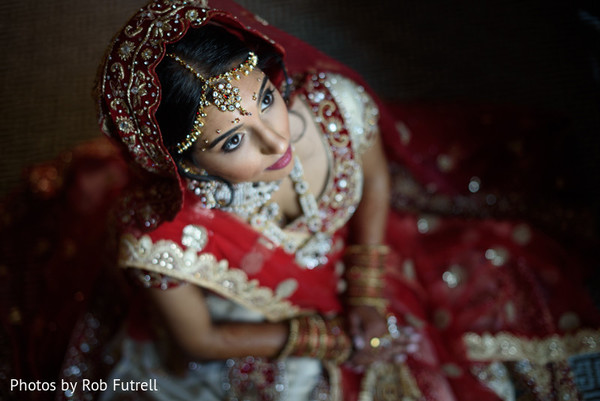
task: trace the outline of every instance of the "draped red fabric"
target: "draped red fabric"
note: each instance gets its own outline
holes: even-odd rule
[[[298,284],[298,288],[288,299],[304,310],[322,313],[340,313],[341,307],[337,292],[338,278],[333,267],[341,258],[342,254],[341,250],[328,255],[328,264],[316,269],[300,269],[294,261],[294,255],[284,252],[280,247],[268,248],[262,240],[262,235],[228,213],[217,210],[208,210],[198,205],[197,197],[188,191],[182,212],[174,221],[165,223],[148,235],[155,241],[166,239],[179,243],[184,227],[191,224],[205,227],[208,232],[208,241],[203,251],[213,255],[219,260],[226,260],[231,268],[240,269],[247,274],[249,280],[257,280],[261,285],[275,290],[278,284],[287,279],[294,279]],[[250,255],[261,254],[261,268],[256,268],[244,260]]]

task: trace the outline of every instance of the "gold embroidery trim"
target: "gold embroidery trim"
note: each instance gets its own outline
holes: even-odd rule
[[[291,318],[300,314],[300,308],[279,296],[270,288],[260,286],[258,280],[250,280],[245,272],[239,269],[231,269],[227,260],[218,261],[214,255],[206,252],[200,254],[194,249],[190,247],[184,249],[174,242],[169,240],[160,240],[154,243],[149,236],[143,236],[138,240],[130,234],[125,234],[121,239],[119,263],[122,268],[138,268],[161,274],[191,283],[215,292],[242,305],[247,308],[262,313],[269,321],[277,321]]]
[[[358,401],[394,401],[398,400],[409,401],[415,401],[421,399],[422,395],[419,389],[415,379],[407,365],[403,364],[394,364],[377,362],[370,365],[367,370],[361,384],[361,389],[358,397]]]
[[[315,121],[320,125],[319,130],[324,132],[328,145],[328,153],[332,154],[333,166],[332,170],[333,175],[329,180],[330,182],[323,194],[318,200],[318,206],[320,211],[327,211],[327,215],[323,220],[323,232],[332,234],[342,227],[351,217],[354,212],[349,212],[359,203],[362,193],[362,183],[363,177],[362,168],[351,153],[345,151],[351,140],[350,132],[347,126],[347,122],[339,119],[336,113],[340,111],[334,97],[329,88],[331,84],[326,73],[319,80],[318,89],[314,83],[307,85],[308,103],[312,110],[316,106]],[[324,97],[317,101],[315,97],[319,94]],[[339,181],[345,181],[345,186],[340,186]],[[298,224],[292,223],[292,229],[297,228]],[[296,222],[304,222],[302,217]],[[328,92],[330,99],[323,93]]]
[[[363,154],[374,142],[379,131],[378,125],[379,115],[379,111],[374,101],[364,88],[348,78],[336,73],[327,73],[326,85],[338,106],[344,119],[344,124],[347,128],[357,158]]]
[[[504,332],[493,335],[488,333],[481,335],[474,333],[467,333],[462,337],[467,350],[467,355],[471,360],[480,361],[487,361],[491,360],[506,361],[528,360],[532,362],[543,364],[550,362],[562,361],[574,355],[600,351],[600,330],[585,329],[573,334],[562,335],[554,335],[543,338],[526,338],[517,336]]]
[[[323,365],[327,372],[329,384],[329,401],[343,401],[342,388],[342,380],[340,367],[334,363],[329,361],[324,361]]]

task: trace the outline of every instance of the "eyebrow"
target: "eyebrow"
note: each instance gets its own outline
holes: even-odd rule
[[[260,103],[262,100],[263,95],[268,79],[266,75],[265,74],[259,91],[259,97],[258,95],[256,102],[257,102],[257,106],[260,110]]]
[[[217,145],[220,142],[228,137],[234,133],[244,125],[242,124],[239,125],[229,130],[215,139],[213,142],[209,144],[207,148],[211,149]]]

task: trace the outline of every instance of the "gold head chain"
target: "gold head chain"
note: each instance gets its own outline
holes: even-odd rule
[[[181,142],[176,144],[177,153],[181,154],[191,147],[198,139],[202,134],[201,130],[204,125],[204,118],[207,116],[203,109],[212,103],[206,98],[207,90],[212,89],[212,102],[222,112],[238,110],[241,115],[250,115],[241,104],[242,100],[239,88],[232,85],[231,81],[240,79],[242,74],[245,76],[249,75],[257,65],[259,59],[253,52],[249,52],[247,59],[238,66],[230,70],[216,76],[205,78],[192,67],[178,56],[170,53],[165,55],[176,61],[192,73],[203,83],[201,96],[192,130]],[[207,139],[204,144],[208,144]],[[206,150],[203,146],[202,150]]]

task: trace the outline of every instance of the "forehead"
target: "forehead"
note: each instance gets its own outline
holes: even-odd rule
[[[261,86],[263,81],[268,81],[268,76],[265,75],[261,70],[256,68],[247,75],[240,75],[240,79],[232,79],[229,83],[235,88],[239,88],[239,92],[256,90]],[[228,82],[224,80],[220,80],[217,85],[224,84]]]
[[[239,111],[238,102],[242,109],[247,109],[251,108],[257,103],[261,90],[265,87],[268,82],[268,78],[264,73],[259,70],[255,70],[247,75],[241,76],[239,80],[221,81],[212,86],[212,92],[206,97],[209,101],[210,105],[204,108],[207,118],[207,123],[214,117],[222,116],[228,119],[235,117],[245,117],[244,112]]]
[[[225,137],[243,127],[245,123],[250,123],[251,120],[258,117],[260,112],[258,105],[262,94],[269,81],[268,76],[259,70],[256,69],[247,75],[241,76],[239,80],[231,80],[231,88],[225,90],[232,92],[229,94],[221,92],[216,95],[212,94],[206,97],[211,99],[209,106],[204,107],[204,118],[202,132],[200,141],[206,146],[211,142],[221,137]],[[233,107],[233,109],[228,108],[233,102],[239,102],[240,108]],[[233,100],[224,100],[228,96],[232,96]]]

